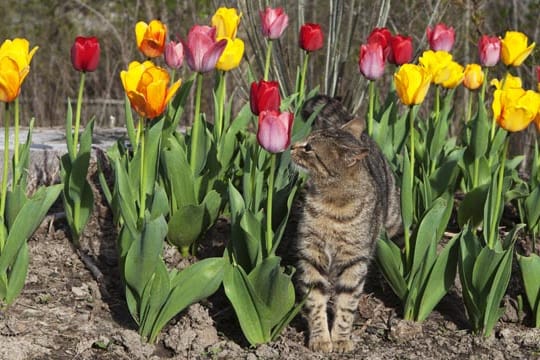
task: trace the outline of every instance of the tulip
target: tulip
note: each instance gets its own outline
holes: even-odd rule
[[[385,27],[381,28],[374,28],[370,34],[367,39],[367,44],[376,43],[380,44],[383,50],[383,55],[385,62],[388,57],[392,57],[391,52],[392,51],[391,42],[392,35],[390,31]]]
[[[412,38],[408,36],[396,35],[390,39],[391,50],[389,53],[388,61],[396,65],[401,65],[412,61],[413,55]]]
[[[19,72],[17,89],[17,95],[22,84],[29,72],[30,63],[35,53],[39,49],[36,45],[30,52],[29,47],[29,43],[27,39],[20,38],[16,38],[12,40],[5,40],[0,48],[0,59],[6,57],[12,59],[16,63]],[[11,71],[12,69],[12,65],[3,64]],[[13,76],[8,75],[10,82],[14,80]],[[4,72],[3,67],[0,72]]]
[[[20,92],[20,85],[22,82],[21,78],[25,76],[25,73],[20,71],[18,66],[16,62],[12,59],[8,57],[2,57],[0,60],[0,101],[7,103],[14,101],[18,96]]]
[[[451,52],[452,48],[455,41],[455,32],[453,27],[448,27],[443,23],[438,23],[434,28],[428,27],[426,31],[427,36],[431,51],[444,51]]]
[[[188,36],[187,41],[183,43],[187,63],[192,71],[202,73],[210,71],[215,68],[216,64],[227,45],[227,39],[216,40],[216,28],[207,26],[194,25],[190,30]]]
[[[164,51],[167,31],[167,26],[158,20],[153,20],[148,24],[142,21],[141,21],[136,24],[135,30],[137,46],[140,51],[146,56],[150,58],[154,58],[162,55]]]
[[[264,36],[271,40],[279,39],[288,25],[288,16],[281,7],[277,8],[273,8],[267,7],[265,10],[260,12],[261,23],[261,27],[263,35]]]
[[[446,79],[440,84],[445,88],[451,89],[457,87],[463,81],[464,75],[464,68],[458,63],[452,60],[443,70],[446,75]]]
[[[479,88],[483,85],[484,79],[484,72],[479,64],[469,64],[465,67],[464,74],[463,83],[466,88],[470,90],[475,90]]]
[[[239,66],[239,65],[244,53],[244,43],[241,39],[237,38],[236,39],[224,38],[227,42],[226,46],[218,60],[216,64],[216,68],[220,70],[227,71],[231,70]]]
[[[508,131],[514,132],[523,130],[534,120],[540,107],[540,94],[530,90],[514,88],[503,90],[495,90],[492,108],[495,120],[499,126]]]
[[[152,119],[162,114],[167,104],[175,94],[180,86],[181,82],[179,79],[168,88],[170,78],[168,73],[165,69],[155,66],[152,62],[148,61],[141,63],[134,61],[130,63],[127,71],[121,71],[120,75],[124,89],[130,101],[132,107],[142,116],[149,119]]]
[[[494,86],[497,90],[505,90],[515,88],[522,88],[522,81],[520,77],[514,76],[513,76],[509,73],[507,73],[503,81],[501,81],[497,79],[493,79],[490,83],[490,85]]]
[[[480,63],[482,66],[489,67],[495,66],[498,62],[500,58],[501,48],[501,42],[499,38],[495,36],[491,37],[484,35],[480,38],[478,45]]]
[[[504,64],[508,66],[520,66],[523,62],[531,53],[535,46],[534,42],[527,47],[528,40],[527,36],[521,32],[513,31],[506,31],[504,39],[501,40],[501,57]]]
[[[396,88],[396,91],[403,104],[408,105],[414,105],[422,103],[428,92],[431,80],[431,75],[429,71],[422,66],[413,64],[403,64],[394,75],[394,80]]]
[[[250,94],[250,106],[251,110],[254,115],[259,115],[261,112],[269,110],[274,111],[279,111],[281,101],[279,91],[279,86],[278,82],[274,81],[268,81],[260,80],[258,83],[254,81],[251,85]]]
[[[166,64],[172,69],[178,69],[182,66],[184,58],[184,52],[183,45],[180,41],[174,42],[176,41],[170,41],[165,45],[164,55],[164,59]]]
[[[241,16],[240,16],[235,8],[230,8],[220,7],[213,16],[211,22],[212,26],[216,27],[216,37],[220,39],[221,38],[226,38],[235,39],[240,21]]]
[[[98,65],[100,57],[100,45],[98,39],[95,37],[87,37],[77,36],[75,41],[71,48],[71,59],[73,67],[78,71],[86,72],[90,72],[95,71]]]
[[[374,80],[378,79],[383,76],[385,62],[383,53],[383,49],[380,43],[374,42],[373,43],[363,44],[360,48],[359,63],[359,67],[360,71],[366,78],[370,80]]]
[[[274,153],[278,153],[287,149],[290,144],[293,119],[293,114],[289,112],[281,112],[270,110],[266,111],[262,111],[259,115],[258,123],[257,140],[262,147],[269,152]]]
[[[419,63],[426,68],[432,77],[432,82],[435,84],[442,84],[447,81],[450,75],[446,68],[452,63],[452,55],[445,51],[438,51],[426,50],[419,59]]]
[[[299,46],[304,50],[310,52],[318,50],[323,47],[323,33],[319,24],[307,23],[301,26],[299,38]]]

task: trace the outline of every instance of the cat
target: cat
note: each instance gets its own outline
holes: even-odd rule
[[[342,119],[329,119],[330,115],[339,117],[339,107],[333,98],[318,99],[324,106],[317,116],[327,116],[319,130],[314,130],[304,141],[294,144],[291,149],[292,160],[295,165],[309,174],[309,181],[305,191],[303,209],[298,225],[297,252],[297,281],[300,291],[307,296],[305,308],[309,331],[309,346],[313,351],[332,352],[350,352],[354,346],[351,337],[351,331],[369,265],[373,256],[376,241],[384,227],[390,237],[400,234],[402,230],[398,191],[389,164],[375,142],[363,130],[363,122],[354,118],[340,128],[331,126]],[[325,112],[324,101],[330,101],[333,112]],[[328,309],[333,312],[333,322],[330,329],[328,322]],[[334,303],[332,310],[328,304],[332,299]]]

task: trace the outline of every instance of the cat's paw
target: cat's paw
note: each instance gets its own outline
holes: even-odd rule
[[[328,353],[332,352],[333,348],[332,343],[329,339],[327,340],[319,338],[315,339],[310,339],[309,343],[309,347],[312,351],[317,352],[321,352]]]
[[[352,340],[338,340],[333,342],[333,350],[338,353],[342,353],[351,352],[354,348],[354,344]]]

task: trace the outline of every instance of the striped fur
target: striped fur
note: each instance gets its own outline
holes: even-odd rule
[[[310,177],[298,230],[297,252],[298,288],[307,295],[305,306],[310,335],[309,346],[314,351],[331,352],[348,352],[354,348],[350,336],[360,297],[377,237],[385,227],[392,237],[401,231],[401,218],[399,210],[399,197],[389,165],[373,140],[366,135],[357,132],[363,128],[353,121],[342,128],[327,128],[315,131],[304,141],[292,146],[292,157],[295,164],[309,173]],[[329,328],[328,310],[333,314],[332,324]],[[328,306],[333,301],[333,307]]]

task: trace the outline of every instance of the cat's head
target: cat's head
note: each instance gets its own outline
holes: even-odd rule
[[[317,130],[313,131],[305,140],[294,144],[291,153],[293,162],[300,168],[308,172],[313,180],[317,183],[322,184],[327,184],[347,179],[348,176],[357,172],[357,163],[369,153],[369,148],[363,145],[359,142],[358,138],[363,128],[358,122],[352,121],[339,128],[332,128]]]

